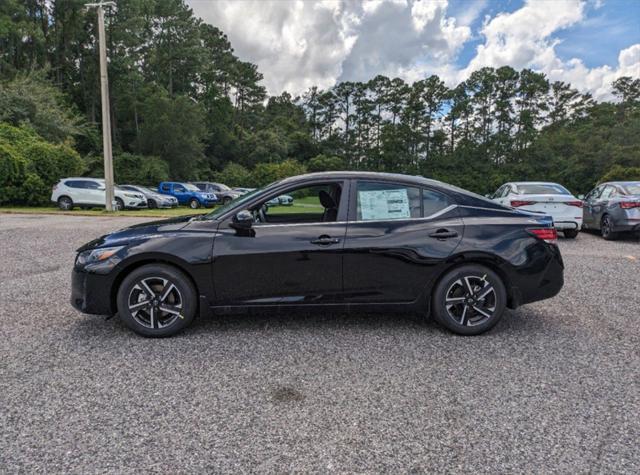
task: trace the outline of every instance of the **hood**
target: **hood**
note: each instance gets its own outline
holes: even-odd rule
[[[174,232],[182,229],[195,217],[199,217],[203,215],[196,214],[143,223],[136,224],[104,235],[81,246],[77,251],[78,252],[97,247],[113,245],[122,245],[134,240],[148,238],[160,234]]]

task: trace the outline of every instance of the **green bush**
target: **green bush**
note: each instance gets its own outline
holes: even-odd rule
[[[305,167],[297,161],[289,159],[278,163],[261,163],[257,165],[252,172],[252,181],[255,186],[263,186],[273,182],[279,180],[289,177],[306,173]]]
[[[157,186],[159,182],[169,180],[169,165],[163,160],[157,157],[139,155],[127,153],[122,153],[114,156],[114,176],[116,184],[133,184],[147,186]],[[87,176],[98,177],[104,177],[104,162],[102,157],[93,156],[87,158],[86,169]]]
[[[27,159],[29,171],[39,176],[46,185],[51,186],[59,181],[60,178],[75,176],[82,174],[84,167],[83,161],[77,152],[68,146],[52,144],[45,142],[37,142],[28,146],[23,149],[23,155]]]
[[[17,203],[25,203],[25,193],[23,185],[27,177],[27,165],[26,161],[14,148],[7,144],[0,141],[0,204]]]
[[[252,185],[252,179],[251,172],[240,164],[229,162],[221,172],[216,173],[215,180],[228,186],[233,187],[247,187]]]
[[[619,181],[640,180],[640,167],[625,167],[618,165],[614,165],[616,166],[611,167],[609,171],[600,178],[599,183],[607,182],[612,181]]]
[[[339,157],[335,156],[329,156],[322,154],[320,154],[312,158],[311,158],[307,164],[307,168],[309,172],[337,171],[342,170],[345,168],[343,159]]]

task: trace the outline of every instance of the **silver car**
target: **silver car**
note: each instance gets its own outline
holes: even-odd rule
[[[140,193],[145,196],[149,208],[172,208],[178,206],[178,201],[175,197],[158,193],[150,188],[136,185],[118,185],[123,189]]]
[[[599,230],[603,238],[609,240],[615,239],[622,232],[633,232],[640,233],[640,181],[621,181],[617,182],[610,182],[601,184],[587,194],[584,200],[583,228]]]

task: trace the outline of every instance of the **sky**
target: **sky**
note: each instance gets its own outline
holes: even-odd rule
[[[341,81],[366,81],[379,74],[403,78],[410,83],[436,73],[450,86],[457,84],[481,67],[510,65],[516,69],[528,68],[545,73],[550,79],[568,82],[582,92],[590,92],[598,100],[611,100],[611,82],[624,74],[640,79],[640,0],[186,0],[197,16],[221,29],[227,34],[238,58],[257,64],[264,77],[263,83],[270,94],[279,94],[285,90],[298,95],[313,85],[326,89]]]

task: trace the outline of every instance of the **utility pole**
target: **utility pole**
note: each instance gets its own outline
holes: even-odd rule
[[[105,206],[107,211],[114,211],[114,181],[110,116],[106,47],[106,42],[104,20],[104,7],[116,7],[115,1],[106,1],[100,0],[100,3],[91,3],[84,5],[89,8],[97,6],[98,20],[98,31],[100,67],[102,123],[103,143],[105,187]]]

